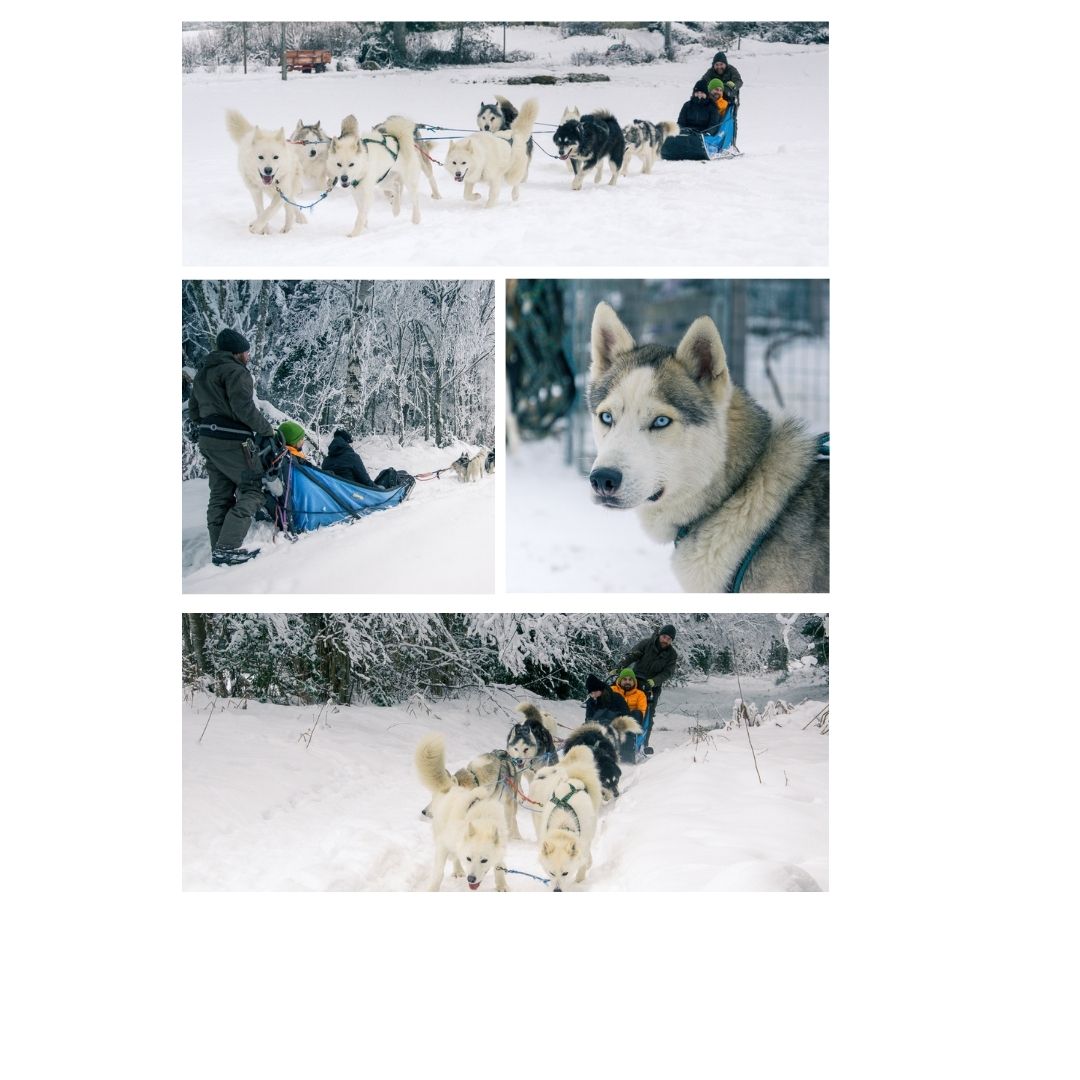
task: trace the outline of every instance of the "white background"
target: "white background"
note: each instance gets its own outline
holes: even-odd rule
[[[49,38],[45,56],[3,66],[8,113],[5,318],[7,734],[3,747],[8,1076],[111,1077],[544,1076],[572,1073],[753,1076],[1064,1076],[1076,1067],[1063,1039],[1075,1020],[1076,710],[1071,678],[1075,587],[1075,117],[1076,20],[1057,6],[954,8],[910,1],[900,5],[754,5],[731,15],[832,20],[831,266],[833,493],[831,893],[820,895],[644,895],[544,898],[404,895],[186,895],[180,892],[179,612],[174,355],[180,276],[249,276],[249,268],[180,269],[179,19],[294,16],[280,3],[222,10],[91,8],[75,23],[64,9],[30,8],[8,21],[7,54]],[[545,7],[545,17],[641,18],[669,13],[632,4]],[[364,598],[290,598],[289,608],[371,610]],[[490,609],[491,598],[443,598],[440,609]],[[467,6],[453,13],[498,19],[506,6]],[[358,14],[328,3],[313,18]],[[517,597],[504,606],[535,610],[540,598]],[[245,609],[279,610],[285,602],[268,598]],[[898,663],[910,692],[892,693]],[[633,595],[605,602],[648,609]]]

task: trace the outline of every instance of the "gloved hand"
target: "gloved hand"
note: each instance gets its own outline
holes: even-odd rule
[[[732,90],[735,90],[735,85],[733,81],[726,81],[724,85]]]
[[[646,684],[650,689],[655,687],[655,683],[653,679],[650,678],[646,680]]]

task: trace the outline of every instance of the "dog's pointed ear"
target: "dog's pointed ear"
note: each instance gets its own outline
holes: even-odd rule
[[[253,139],[257,140],[261,135],[261,130],[259,126],[255,125],[253,132]]]
[[[285,135],[284,128],[282,127],[277,130],[274,137],[277,141],[284,142],[285,140]]]
[[[728,374],[725,350],[718,330],[710,317],[702,315],[691,325],[677,348],[676,359],[696,381],[707,384],[727,380]]]
[[[554,846],[551,841],[545,840],[542,845],[542,854],[546,857],[550,857],[554,851]]]
[[[476,833],[475,822],[470,822],[467,828],[466,837],[471,838],[475,837]]]
[[[321,121],[316,121],[316,123],[312,126],[316,129],[321,129]]]
[[[614,310],[606,302],[600,302],[594,313],[591,332],[591,358],[590,379],[594,381],[603,376],[610,368],[615,359],[619,354],[633,349],[635,343],[630,333],[619,319]]]
[[[571,841],[568,847],[568,856],[571,858],[575,858],[578,853],[578,844],[576,840],[571,840]]]
[[[298,119],[296,126],[298,129],[302,129],[305,125],[303,123],[302,119]]]

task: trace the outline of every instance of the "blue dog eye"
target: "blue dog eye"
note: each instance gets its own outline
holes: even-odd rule
[[[606,426],[610,426],[613,422],[612,414],[608,411],[603,411],[599,416],[600,421]]]
[[[672,420],[669,416],[661,415],[655,418],[650,426],[651,429],[661,429],[667,427],[672,423]]]

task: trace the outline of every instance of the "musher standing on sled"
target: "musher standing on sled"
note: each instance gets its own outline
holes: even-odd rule
[[[656,709],[663,683],[674,673],[678,658],[673,642],[676,632],[673,624],[666,624],[653,636],[643,639],[633,646],[623,663],[623,667],[632,667],[649,701],[647,717],[644,727],[643,747],[646,754],[650,754],[649,741],[655,718]]]
[[[210,491],[207,513],[207,524],[213,565],[235,565],[253,558],[259,551],[244,549],[242,545],[255,513],[262,507],[265,496],[262,486],[263,467],[254,445],[275,439],[275,430],[255,406],[253,381],[247,367],[250,357],[248,341],[234,329],[224,329],[217,335],[216,350],[204,359],[193,381],[188,410],[207,469]]]

